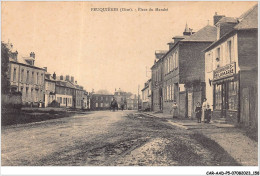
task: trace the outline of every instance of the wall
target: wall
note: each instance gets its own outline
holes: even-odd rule
[[[184,83],[187,81],[197,80],[200,79],[203,83],[205,80],[205,60],[203,50],[213,42],[181,42],[179,48],[180,46],[179,53],[179,67],[180,83]]]
[[[16,63],[11,62],[10,65],[10,83],[11,85],[15,85],[17,86],[17,90],[15,91],[20,91],[22,94],[22,100],[23,104],[37,103],[44,100],[44,91],[45,93],[44,83],[45,71],[42,69],[36,67],[32,67],[23,65]],[[27,71],[29,71],[29,77],[27,80]],[[16,68],[16,73],[14,77],[14,74],[14,68]],[[38,81],[36,77],[38,72]],[[32,78],[32,72],[34,73]]]
[[[66,100],[67,102],[67,107],[72,107],[72,96],[70,95],[56,94],[56,101],[61,104],[59,105],[62,107],[66,107]],[[62,101],[60,101],[60,98],[62,98]],[[64,100],[65,98],[65,102]]]

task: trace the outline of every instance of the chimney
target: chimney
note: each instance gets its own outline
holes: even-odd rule
[[[71,76],[71,82],[74,83],[74,78],[75,77]]]
[[[222,18],[226,16],[224,15],[218,15],[216,11],[215,14],[213,17],[214,25],[216,25],[216,23]]]
[[[53,75],[53,79],[56,80],[56,73],[54,71]]]
[[[63,75],[61,75],[60,78],[60,80],[63,80]]]
[[[30,57],[34,58],[35,60],[35,54],[36,53],[32,52],[30,53]]]
[[[77,81],[75,81],[75,84],[77,84]]]
[[[16,50],[15,52],[11,53],[12,60],[13,58],[16,62],[17,61],[18,51]]]
[[[47,73],[47,67],[43,67],[43,68]]]
[[[190,36],[192,34],[190,30],[190,27],[189,29],[187,24],[186,22],[184,33],[183,31],[183,35]]]
[[[65,78],[66,81],[70,81],[70,76],[68,75],[66,75],[66,80]]]

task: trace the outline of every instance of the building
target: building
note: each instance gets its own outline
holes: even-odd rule
[[[55,89],[56,95],[56,100],[60,105],[60,107],[66,107],[70,108],[75,107],[75,102],[73,98],[74,96],[75,98],[75,89],[74,85],[69,82],[64,80],[64,79],[62,75],[56,81]]]
[[[114,95],[106,94],[97,94],[93,93],[91,97],[90,104],[90,105],[91,110],[106,110],[110,109],[110,105],[113,99]]]
[[[258,70],[258,7],[257,5],[238,18],[232,18],[223,16],[219,20],[214,22],[218,30],[217,40],[204,50],[205,54],[205,60],[206,96],[213,110],[213,118],[219,118],[237,123],[238,122],[255,127],[256,127],[258,122],[257,118],[258,116],[257,112],[258,104],[257,100],[258,96],[257,90]]]
[[[150,111],[151,109],[151,79],[150,79],[144,84],[144,88],[140,91],[142,91],[142,110]]]
[[[84,92],[85,92],[83,87],[79,85],[78,85],[77,81],[74,81],[74,77],[72,75],[71,77],[68,75],[66,75],[65,81],[66,81],[74,86],[74,89],[75,93],[74,91],[73,102],[73,107],[77,109],[81,109],[83,108]]]
[[[168,43],[169,47],[169,50],[161,55],[160,56],[155,63],[152,68],[152,98],[153,110],[156,111],[160,110],[167,114],[171,112],[173,102],[177,102],[179,115],[183,117],[195,117],[194,110],[197,101],[201,103],[205,95],[205,75],[204,71],[205,67],[205,60],[204,55],[202,51],[212,43],[216,40],[217,34],[217,27],[208,25],[196,32],[192,32],[192,29],[188,28],[187,23],[182,36],[177,36],[173,37],[173,42]]]
[[[126,101],[127,101],[127,109],[130,110],[138,110],[138,96],[136,95],[130,95],[132,96],[128,97]]]
[[[47,72],[47,67],[44,69],[46,70],[45,77],[45,87],[44,102],[44,106],[47,107],[55,100],[56,100],[55,91],[55,87],[56,83],[55,78],[56,80],[56,76],[55,72],[52,76],[51,74]]]
[[[29,57],[19,57],[18,59],[18,53],[16,50],[15,52],[11,52],[11,54],[9,68],[10,81],[11,91],[16,92],[21,92],[22,94],[22,104],[25,106],[37,106],[44,101],[44,96],[45,88],[44,81],[46,69],[35,66],[35,53],[31,52]],[[10,46],[11,51],[12,50],[12,46]]]
[[[159,51],[155,51],[155,57],[154,64],[151,68],[152,73],[151,84],[151,93],[152,101],[151,99],[152,105],[152,110],[155,111],[161,111],[163,108],[163,78],[164,72],[162,58],[167,52],[168,51],[161,50],[157,50]]]
[[[127,108],[127,100],[126,102],[127,98],[127,92],[124,91],[119,88],[118,91],[116,88],[114,94],[114,98],[115,98],[119,106],[120,109],[121,107],[122,104],[126,105],[123,107],[126,108]]]

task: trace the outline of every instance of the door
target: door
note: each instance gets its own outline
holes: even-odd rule
[[[222,111],[222,118],[226,118],[228,107],[228,85],[227,83],[223,83],[222,86],[222,109],[221,107]]]

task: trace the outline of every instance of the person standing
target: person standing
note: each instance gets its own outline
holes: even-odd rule
[[[204,98],[202,106],[202,112],[201,121],[204,122],[205,122],[205,116],[207,108],[209,105],[206,98]]]
[[[202,109],[200,102],[197,102],[195,110],[197,121],[198,119],[198,123],[201,123]]]
[[[177,118],[178,116],[178,106],[176,102],[174,102],[172,106],[172,108],[170,112],[170,114],[173,110],[173,118]]]

